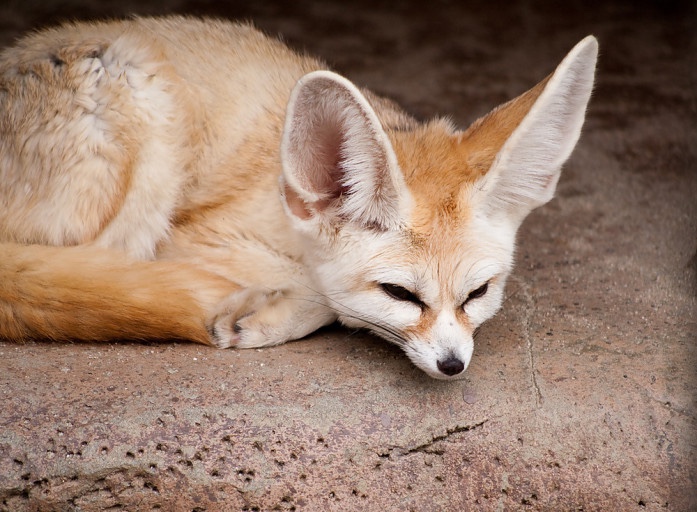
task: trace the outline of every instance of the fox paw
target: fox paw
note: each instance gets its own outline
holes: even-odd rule
[[[252,289],[246,289],[231,295],[218,307],[218,311],[206,325],[211,338],[212,344],[219,348],[250,348],[278,344],[287,341],[282,325],[275,325],[283,322],[283,318],[277,318],[276,308],[282,300],[282,292],[274,291],[268,292]]]
[[[216,313],[207,324],[212,344],[220,348],[253,348],[280,344],[292,340],[300,339],[321,327],[335,321],[337,317],[335,312],[323,304],[321,295],[304,295],[296,290],[280,291],[264,291],[256,289],[245,289],[229,296],[219,306]]]

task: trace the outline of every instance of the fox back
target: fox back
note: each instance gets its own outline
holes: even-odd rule
[[[388,100],[362,90],[315,59],[298,54],[246,25],[171,16],[89,24],[71,24],[30,35],[0,55],[0,280],[8,285],[0,293],[0,336],[9,339],[47,338],[52,339],[182,338],[222,347],[259,347],[300,338],[333,321],[370,330],[402,347],[415,364],[435,378],[461,378],[473,354],[473,331],[499,309],[513,264],[516,232],[528,212],[552,199],[561,168],[578,141],[593,83],[598,44],[591,36],[578,43],[549,78],[461,131],[443,118],[422,124]]]

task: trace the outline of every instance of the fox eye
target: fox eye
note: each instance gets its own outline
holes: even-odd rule
[[[387,283],[380,283],[380,287],[384,292],[395,300],[411,302],[422,307],[423,303],[417,295],[403,287],[398,285]]]
[[[464,304],[466,304],[472,300],[479,298],[485,295],[488,289],[489,282],[488,281],[478,288],[470,292],[465,300]]]

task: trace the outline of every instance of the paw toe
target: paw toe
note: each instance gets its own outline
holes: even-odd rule
[[[235,324],[232,329],[227,328],[219,322],[215,322],[207,327],[211,344],[216,347],[222,349],[232,348],[237,346],[240,340],[241,329],[238,329],[238,323]]]

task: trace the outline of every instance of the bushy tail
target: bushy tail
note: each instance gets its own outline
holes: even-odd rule
[[[184,263],[161,261],[130,261],[121,253],[87,246],[71,247],[51,247],[31,245],[0,244],[0,338],[18,341],[30,339],[76,340],[149,339],[185,339],[210,344],[206,323],[207,312],[235,288],[229,281]]]

